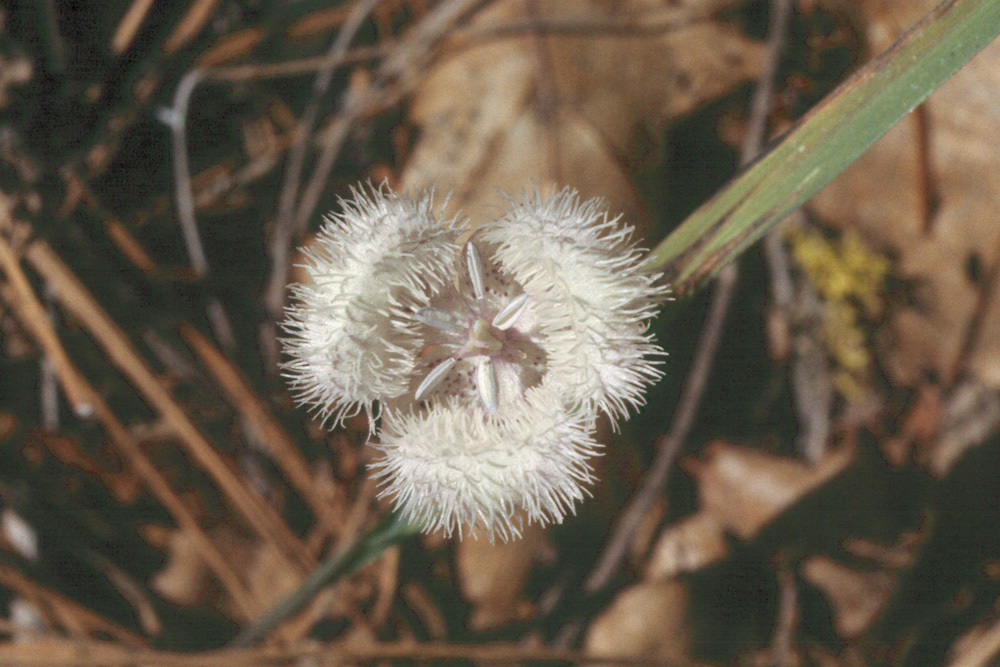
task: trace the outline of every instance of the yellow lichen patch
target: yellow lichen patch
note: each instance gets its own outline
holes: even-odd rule
[[[793,259],[816,290],[822,303],[821,337],[832,363],[832,378],[837,391],[850,402],[863,399],[872,358],[866,324],[880,315],[884,307],[884,284],[890,270],[890,262],[887,257],[869,248],[857,234],[850,231],[836,238],[828,238],[818,230],[810,227],[789,230],[788,237]]]

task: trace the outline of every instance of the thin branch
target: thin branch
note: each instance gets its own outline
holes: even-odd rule
[[[177,350],[161,337],[157,331],[151,328],[147,328],[140,333],[142,341],[161,365],[172,374],[175,378],[198,384],[204,384],[207,379],[203,372],[197,369]]]
[[[209,266],[197,225],[186,138],[186,118],[193,91],[205,77],[205,71],[194,68],[181,79],[174,97],[173,106],[169,109],[160,109],[159,119],[171,129],[176,210],[186,251],[194,271],[199,278],[203,279],[208,275]],[[209,296],[206,313],[217,339],[226,347],[232,347],[235,341],[232,328],[221,302],[214,296]]]
[[[668,474],[679,451],[694,423],[711,371],[738,274],[733,264],[723,270],[716,283],[705,325],[698,342],[697,350],[669,431],[659,442],[657,454],[649,472],[616,525],[598,562],[584,582],[583,591],[585,595],[592,595],[607,585],[617,570],[642,519],[652,504],[663,492]],[[781,53],[788,19],[790,0],[776,0],[769,33],[769,46],[767,58],[760,74],[751,107],[751,124],[741,153],[742,163],[748,163],[761,147],[766,126],[774,76]]]
[[[655,36],[692,26],[709,18],[719,9],[699,6],[696,12],[671,10],[668,16],[658,18],[654,15],[663,12],[649,12],[652,16],[637,14],[625,20],[557,20],[541,18],[457,29],[447,35],[446,44],[449,51],[480,46],[485,42],[519,38],[529,33],[539,33],[548,36]],[[331,59],[329,54],[271,63],[252,63],[215,67],[203,71],[203,81],[241,82],[298,76],[315,73],[327,67],[337,67],[380,59],[399,47],[399,42],[388,40],[379,44],[356,46],[345,52],[338,59]],[[730,0],[726,5],[737,5],[741,0]]]
[[[585,595],[592,595],[608,584],[624,558],[635,532],[649,508],[663,492],[669,472],[694,423],[712,368],[737,277],[736,263],[726,268],[717,279],[705,325],[699,338],[695,357],[684,384],[683,393],[669,431],[659,442],[656,456],[650,469],[632,500],[619,519],[598,562],[584,582],[583,591]]]
[[[195,89],[205,77],[204,69],[192,69],[182,78],[177,88],[171,109],[160,109],[159,119],[171,129],[176,211],[188,257],[194,271],[200,277],[207,275],[209,267],[196,223],[195,206],[192,188],[186,138],[186,119],[191,98]]]
[[[817,464],[826,450],[832,428],[832,406],[835,396],[826,350],[821,343],[819,330],[822,307],[814,288],[808,281],[803,280],[799,286],[797,298],[792,313],[794,325],[793,344],[791,352],[793,402],[800,429],[796,441],[796,449],[810,463]],[[802,215],[799,208],[794,214]],[[771,267],[775,272],[781,269]]]
[[[40,361],[40,408],[43,427],[51,432],[56,432],[59,428],[59,401],[56,372],[51,360],[48,356],[43,355]],[[46,290],[43,296],[45,312],[51,325],[55,329],[55,314],[50,290]]]
[[[342,62],[349,46],[368,15],[380,0],[358,0],[352,8],[343,26],[332,43],[314,80],[312,93],[296,129],[278,201],[278,208],[269,245],[271,272],[263,298],[265,307],[272,320],[280,319],[284,303],[284,296],[288,279],[291,247],[298,225],[294,224],[296,207],[308,147],[317,122],[320,105],[327,93],[336,67]]]
[[[783,564],[777,571],[777,579],[779,587],[779,605],[777,617],[770,645],[766,651],[766,667],[789,667],[797,663],[794,651],[794,640],[798,619],[798,596],[795,577]]]
[[[376,71],[374,80],[359,93],[349,88],[341,109],[319,134],[317,138],[322,147],[311,177],[302,192],[292,218],[290,232],[304,233],[328,184],[330,174],[350,129],[360,116],[378,109],[380,97],[388,95],[394,100],[409,92],[415,84],[416,77],[414,73],[426,59],[432,47],[445,37],[454,24],[493,0],[455,0],[441,3],[386,54]],[[277,368],[277,350],[275,321],[280,319],[286,299],[291,247],[291,236],[285,236],[277,243],[272,242],[272,271],[262,299],[271,318],[260,326],[260,346],[267,359],[269,368]]]
[[[82,416],[94,416],[104,427],[112,441],[129,462],[130,466],[193,541],[201,557],[245,613],[251,615],[259,607],[230,565],[202,530],[191,512],[104,400],[74,365],[58,338],[35,295],[11,247],[0,236],[0,265],[12,288],[10,297],[5,292],[4,297],[18,316],[25,328],[34,338],[45,356],[52,364],[62,387],[76,413]]]
[[[109,44],[110,51],[117,55],[127,50],[142,26],[153,4],[153,0],[133,0],[115,29]]]
[[[310,507],[320,523],[333,534],[339,534],[341,519],[333,512],[334,504],[317,487],[308,463],[292,439],[274,417],[263,400],[257,395],[237,368],[216,348],[190,324],[181,323],[180,333],[221,387],[232,405],[240,414],[253,436],[267,451],[288,480]]]
[[[769,325],[771,335],[785,342],[793,340],[791,355],[792,374],[791,379],[794,404],[801,428],[796,444],[798,450],[809,462],[816,463],[825,451],[831,428],[830,410],[834,396],[824,351],[816,343],[810,310],[815,311],[817,307],[809,308],[809,302],[815,302],[815,295],[810,293],[801,294],[797,300],[790,265],[784,245],[783,231],[790,220],[786,219],[767,234],[763,241],[764,258],[768,271],[772,302]],[[790,12],[790,3],[782,0],[772,2],[773,11],[782,15],[775,18],[786,23]],[[801,217],[800,209],[795,209],[786,218]],[[779,48],[784,36],[778,34]],[[757,139],[763,141],[762,130]],[[801,289],[810,290],[806,284]]]
[[[495,0],[452,0],[440,4],[414,27],[395,49],[388,54],[377,69],[372,83],[365,88],[360,97],[346,104],[343,112],[336,117],[320,135],[323,148],[312,176],[300,200],[295,219],[298,226],[303,226],[313,215],[350,126],[394,81],[404,90],[412,90],[421,71],[420,66],[426,64],[433,47],[446,37],[456,25]]]
[[[141,357],[128,337],[104,310],[79,280],[44,241],[36,240],[28,246],[24,256],[37,272],[53,284],[56,296],[64,308],[76,317],[106,352],[111,363],[123,373],[149,404],[161,414],[192,458],[217,484],[221,493],[244,520],[266,542],[288,557],[300,570],[307,571],[315,562],[305,546],[275,511],[236,474],[200,431],[185,410],[157,378],[145,359]]]
[[[608,20],[578,19],[554,19],[537,16],[522,20],[472,27],[455,31],[449,38],[449,47],[455,42],[479,45],[484,42],[523,36],[526,32],[548,37],[614,36],[629,37],[657,36],[687,28],[710,19],[722,10],[739,4],[744,0],[724,0],[716,3],[707,2],[692,6],[630,13],[621,18],[615,17]]]
[[[18,593],[31,600],[51,609],[62,625],[85,632],[104,633],[114,638],[132,650],[148,645],[144,638],[110,620],[103,617],[68,598],[37,583],[8,565],[0,562],[0,585]]]
[[[336,59],[330,58],[329,54],[273,63],[254,63],[213,68],[206,72],[205,79],[220,82],[240,82],[297,76],[314,73],[328,67],[335,68],[350,64],[360,63],[383,57],[395,46],[392,42],[369,46],[359,46],[349,50]]]
[[[979,288],[973,312],[963,335],[960,348],[945,372],[942,382],[947,386],[953,384],[960,378],[973,358],[976,348],[980,344],[987,320],[987,314],[993,311],[993,304],[996,298],[997,284],[1000,279],[1000,234],[998,234],[992,245],[989,257],[988,269],[979,281]]]
[[[611,664],[668,667],[681,665],[658,658],[600,654],[553,649],[548,647],[522,647],[505,644],[484,644],[468,645],[433,642],[421,643],[416,642],[328,643],[305,642],[288,646],[266,646],[259,648],[230,649],[196,654],[186,654],[134,649],[107,642],[87,642],[48,639],[28,644],[0,643],[0,663],[12,666],[45,664],[50,667],[131,667],[137,665],[152,667],[229,667],[295,665],[303,664],[324,665],[392,660],[435,661],[468,661],[487,664],[509,664],[546,662],[576,665],[583,664]]]

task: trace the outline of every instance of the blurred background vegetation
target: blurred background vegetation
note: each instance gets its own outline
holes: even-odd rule
[[[994,43],[742,261],[721,304],[716,287],[664,306],[655,334],[671,355],[646,407],[617,433],[605,427],[594,495],[566,522],[506,544],[411,536],[308,600],[250,647],[223,648],[301,586],[307,574],[370,530],[388,510],[367,474],[366,420],[328,432],[293,405],[280,380],[279,327],[299,247],[352,184],[369,179],[404,190],[434,187],[473,220],[496,213],[497,193],[564,184],[605,199],[655,245],[767,143],[935,6],[930,0],[320,0],[116,0],[104,3],[22,0],[0,10],[0,664],[313,664],[427,660],[752,665],[988,665],[1000,648],[1000,484],[1000,305],[992,298],[999,272],[1000,51]]]

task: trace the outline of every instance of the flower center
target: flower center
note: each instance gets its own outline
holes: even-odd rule
[[[531,344],[526,340],[517,340],[517,336],[509,335],[527,308],[529,295],[523,293],[511,298],[498,310],[487,303],[486,275],[479,249],[470,241],[465,247],[466,264],[475,299],[474,304],[464,299],[456,299],[451,308],[424,307],[415,312],[416,319],[441,334],[435,342],[437,346],[453,352],[430,370],[417,387],[414,397],[417,401],[424,400],[446,380],[460,361],[468,359],[476,365],[471,378],[481,404],[492,415],[499,407],[499,391],[497,373],[497,364],[524,362],[530,355],[523,349]]]
[[[501,333],[483,319],[477,319],[474,323],[471,331],[470,342],[476,349],[481,350],[481,354],[492,355],[499,354],[504,343],[498,337],[502,337]]]

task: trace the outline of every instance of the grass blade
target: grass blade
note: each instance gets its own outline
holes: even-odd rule
[[[897,43],[861,68],[808,113],[782,140],[730,182],[725,188],[703,204],[651,252],[645,267],[665,272],[677,295],[690,294],[784,217],[835,178],[879,138],[1000,33],[1000,3],[996,0],[945,0],[904,35]]]

